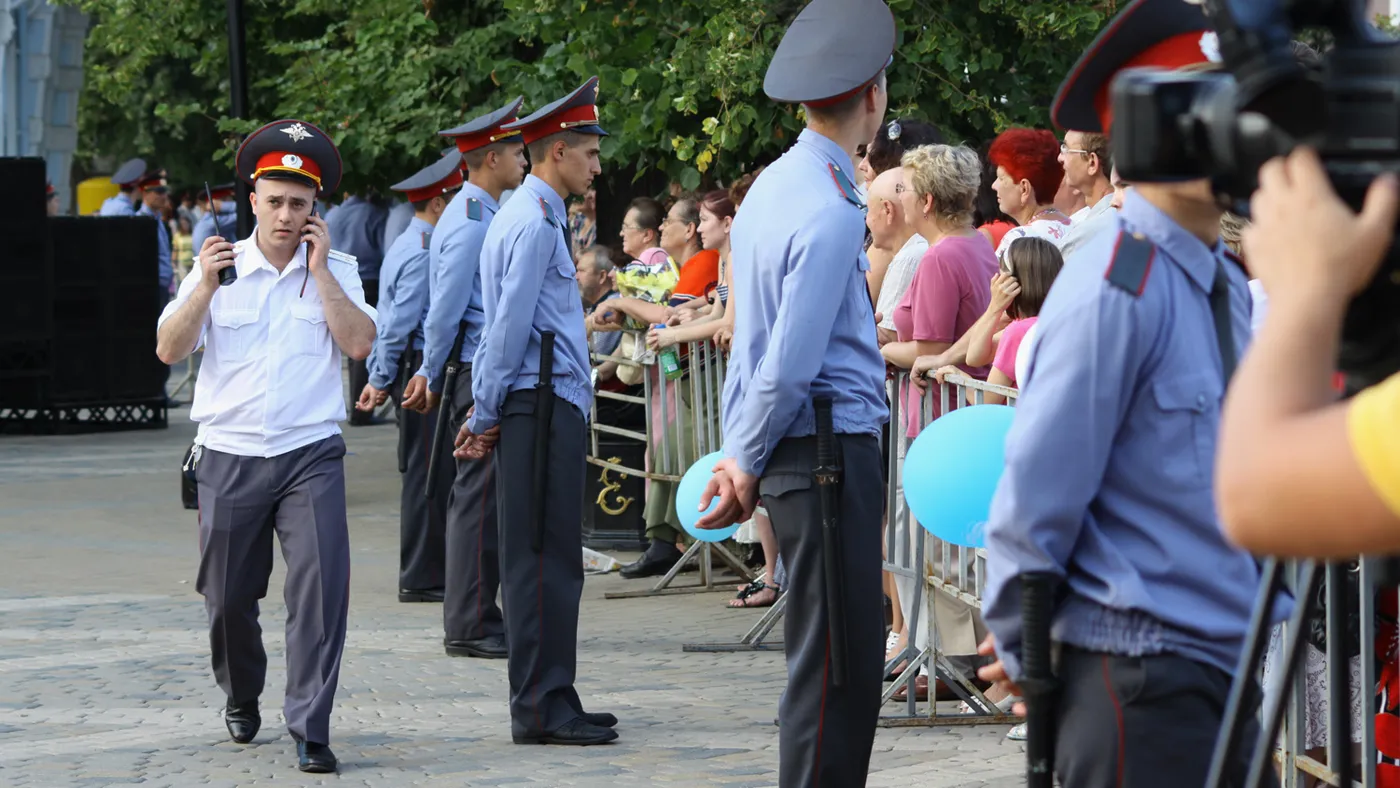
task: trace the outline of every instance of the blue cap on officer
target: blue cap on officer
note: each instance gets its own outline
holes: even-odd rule
[[[144,159],[134,158],[123,163],[111,177],[111,182],[125,188],[135,187],[137,183],[147,172],[147,165]]]
[[[491,113],[477,117],[458,127],[438,132],[442,136],[453,137],[458,152],[465,153],[516,136],[518,131],[504,131],[502,127],[516,119],[520,107],[523,103],[523,97],[518,97],[512,101]]]
[[[598,125],[597,104],[599,78],[594,76],[565,96],[545,106],[526,118],[502,126],[503,131],[517,131],[521,133],[523,142],[527,145],[556,133],[566,131],[599,136],[610,136]]]
[[[390,187],[394,191],[404,192],[407,200],[416,203],[451,192],[461,187],[463,180],[459,163],[450,156],[443,156],[412,176]]]
[[[765,76],[764,91],[772,100],[818,107],[833,105],[858,94],[873,83],[892,62],[896,36],[895,19],[883,0],[813,0],[798,15],[786,32],[773,57]]]

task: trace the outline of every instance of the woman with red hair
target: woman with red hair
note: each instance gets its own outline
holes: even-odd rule
[[[1018,222],[1019,226],[1007,231],[996,250],[998,260],[1003,261],[1007,249],[1015,240],[1029,236],[1040,237],[1058,245],[1070,227],[1070,219],[1055,208],[1053,202],[1063,178],[1063,169],[1058,160],[1060,145],[1053,133],[1047,130],[1012,128],[1003,132],[993,141],[988,154],[989,162],[996,167],[996,178],[993,185],[1000,209]]]

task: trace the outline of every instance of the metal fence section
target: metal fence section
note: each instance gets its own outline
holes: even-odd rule
[[[640,371],[643,385],[642,397],[607,391],[597,391],[590,420],[591,448],[587,462],[617,473],[648,479],[648,497],[663,490],[668,500],[674,500],[674,489],[687,469],[699,458],[720,448],[721,400],[726,367],[725,356],[708,340],[677,345],[679,372],[669,378],[653,351],[639,352],[634,359],[594,356],[594,361],[611,361]],[[715,558],[731,569],[745,582],[754,579],[747,566],[722,545],[696,541],[655,585],[645,590],[605,593],[608,600],[727,590],[728,585],[717,585],[714,569]],[[613,435],[642,442],[647,448],[647,468],[632,468],[604,459],[599,451],[599,434]],[[646,411],[644,432],[598,423],[598,398],[643,405]],[[685,566],[698,562],[699,578],[696,584],[672,585]],[[645,348],[645,332],[626,332],[633,336],[634,347]]]
[[[904,457],[912,440],[938,416],[960,405],[985,403],[989,393],[1013,405],[1018,391],[959,375],[948,375],[942,384],[931,384],[921,396],[910,396],[908,373],[901,372],[887,383],[891,410],[888,454],[889,476],[884,568],[912,593],[904,615],[908,633],[906,647],[886,662],[885,673],[900,672],[884,691],[881,703],[888,703],[902,686],[907,688],[899,713],[880,717],[881,726],[923,726],[965,724],[1009,724],[1017,719],[997,708],[967,676],[976,642],[951,654],[946,653],[947,633],[940,631],[940,609],[965,615],[967,624],[979,614],[985,576],[986,550],[948,544],[929,535],[910,513],[903,499]],[[938,713],[935,687],[940,680],[970,707],[970,712]],[[912,687],[923,669],[929,671],[929,701],[923,711]],[[908,429],[912,418],[915,429]]]

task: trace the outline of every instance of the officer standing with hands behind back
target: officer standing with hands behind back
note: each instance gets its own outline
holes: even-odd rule
[[[330,748],[330,717],[346,634],[350,563],[344,467],[345,446],[338,424],[346,415],[341,373],[342,354],[362,359],[370,355],[377,313],[365,301],[354,258],[332,250],[328,226],[313,210],[318,195],[338,188],[342,164],[333,143],[319,128],[298,120],[278,120],[250,134],[236,154],[237,175],[254,186],[250,202],[257,221],[252,237],[233,243],[217,236],[206,239],[196,265],[160,318],[156,353],[167,365],[180,361],[202,345],[206,349],[190,415],[200,425],[195,439],[199,502],[200,566],[196,587],[206,600],[214,675],[227,697],[225,723],[234,742],[250,743],[260,728],[259,698],[264,688],[267,663],[258,616],[273,565],[272,540],[277,535],[287,567],[285,584],[287,685],[283,713],[297,747],[298,767],[305,772],[334,772],[338,766]],[[220,271],[235,270],[237,279],[220,287]]]
[[[784,640],[790,681],[780,705],[780,785],[788,787],[864,785],[881,701],[883,627],[880,536],[883,505],[879,434],[887,415],[885,373],[865,279],[864,208],[851,179],[853,155],[881,127],[887,103],[885,68],[892,62],[896,27],[890,10],[881,0],[815,0],[800,13],[783,38],[765,77],[764,90],[775,101],[803,103],[809,124],[789,150],[757,178],[733,224],[731,242],[739,301],[729,373],[724,392],[724,455],[702,499],[702,510],[718,493],[720,504],[697,525],[713,529],[749,518],[760,496],[773,524],[790,578]],[[821,447],[829,442],[835,457],[818,472]],[[835,497],[823,494],[824,482],[837,481]],[[830,434],[825,434],[819,410],[829,417]]]
[[[574,265],[566,235],[565,197],[585,194],[599,170],[599,140],[607,133],[598,125],[596,76],[574,91],[524,119],[503,126],[501,131],[519,131],[531,157],[532,171],[488,227],[480,259],[486,329],[472,365],[473,409],[457,438],[458,458],[479,459],[495,450],[501,558],[513,742],[592,746],[617,739],[613,714],[586,714],[575,688],[579,605],[583,582],[581,530],[588,414],[592,397],[591,368]]]
[[[390,188],[403,194],[416,211],[407,228],[389,244],[380,272],[379,328],[374,349],[367,363],[369,378],[355,406],[360,412],[371,413],[393,393],[402,398],[409,378],[422,362],[424,343],[423,322],[429,307],[429,251],[434,229],[463,180],[456,155],[444,157]],[[398,416],[400,464],[402,470],[400,514],[401,544],[398,600],[403,603],[438,602],[443,600],[446,499],[450,483],[449,462],[438,462],[439,493],[430,499],[424,495],[429,470],[436,413],[431,411],[422,413],[401,407]]]

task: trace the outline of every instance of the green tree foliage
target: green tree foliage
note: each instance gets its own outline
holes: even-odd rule
[[[240,135],[263,122],[292,115],[318,124],[336,139],[346,164],[346,189],[380,188],[410,174],[445,146],[435,132],[524,94],[528,112],[598,74],[602,124],[614,134],[604,142],[605,176],[619,192],[677,181],[688,190],[727,179],[778,156],[802,127],[798,107],[773,104],[762,93],[763,72],[787,25],[803,5],[802,0],[246,0],[251,121],[229,120],[225,4],[219,0],[171,0],[156,4],[122,0],[73,0],[96,19],[88,44],[88,77],[81,113],[83,154],[119,157],[140,153],[165,165],[177,183],[228,179],[232,149]],[[890,0],[900,28],[897,55],[889,74],[890,112],[932,120],[952,139],[978,143],[1010,125],[1046,126],[1053,90],[1117,4],[1107,0]]]

